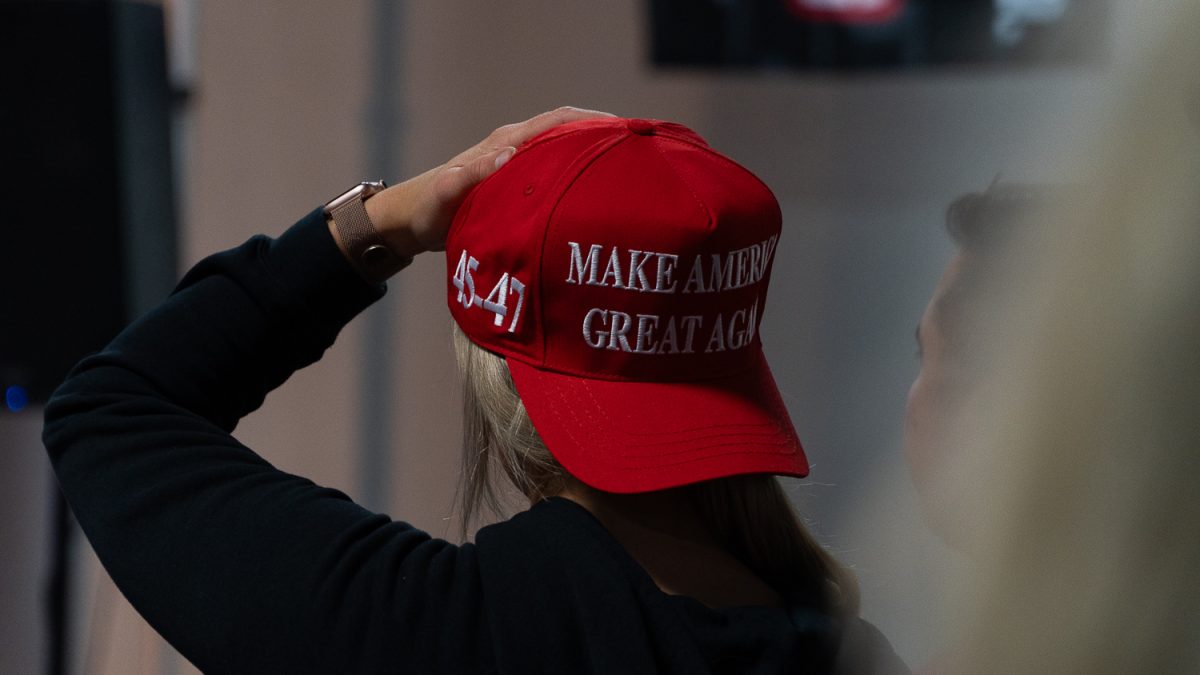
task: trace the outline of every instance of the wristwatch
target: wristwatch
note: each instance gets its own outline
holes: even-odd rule
[[[387,185],[381,180],[364,182],[352,187],[326,204],[324,210],[326,216],[333,224],[350,258],[351,263],[366,281],[373,284],[379,284],[411,263],[412,257],[398,255],[388,248],[381,235],[371,222],[364,204],[366,200],[385,189]]]

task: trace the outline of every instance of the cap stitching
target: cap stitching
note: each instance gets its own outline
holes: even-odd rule
[[[554,386],[554,394],[563,405],[558,411],[567,411],[572,419],[579,428],[584,428],[577,411],[564,396],[561,388]],[[689,449],[657,454],[670,455],[678,455],[696,449],[701,449],[715,447],[724,447],[743,446],[747,443],[689,443]],[[606,410],[596,402],[593,397],[592,401],[596,409],[604,418],[609,428],[615,428],[616,424]],[[790,441],[781,439],[774,442],[755,441],[753,445],[762,445],[791,446]],[[582,448],[571,430],[565,427],[561,427],[575,445]],[[634,444],[633,447],[663,447],[671,444]],[[726,428],[723,424],[694,429],[697,431]],[[783,431],[779,425],[764,424],[757,426],[771,427],[778,431]],[[617,446],[615,443],[601,441],[599,445]],[[720,436],[729,436],[743,432],[728,432]],[[639,457],[654,456],[652,453],[645,455],[624,455]],[[728,425],[729,427],[736,426],[750,426],[748,425]]]
[[[600,405],[588,387],[588,383],[584,381],[580,385],[588,393],[594,408],[604,419],[604,424],[612,430],[619,431],[628,436],[638,435],[622,430],[604,407]],[[690,432],[700,432],[720,429],[727,430],[739,427],[756,427],[774,430],[776,436],[786,430],[777,422],[756,425],[712,425],[686,430]],[[582,427],[576,409],[563,394],[563,389],[558,383],[550,382],[557,398],[563,404],[559,411],[566,410],[578,426]],[[658,455],[678,455],[699,448],[730,446],[747,444],[720,443],[698,444],[689,441],[689,449],[673,452],[632,455],[628,454],[624,456],[644,457]],[[754,442],[758,445],[774,445],[792,447],[793,443],[787,439],[780,439],[772,443]],[[653,444],[648,443],[632,444],[632,447],[664,447],[672,443]],[[718,436],[743,435],[752,435],[745,432],[728,431]],[[569,429],[563,428],[564,432],[575,442],[574,436]],[[616,443],[602,442],[599,444],[615,447]],[[657,434],[682,433],[680,432],[651,432]],[[763,432],[755,435],[765,435],[770,432]]]
[[[608,468],[627,469],[639,469],[681,465],[721,457],[737,455],[754,455],[795,456],[799,454],[798,449],[790,442],[780,440],[774,443],[756,442],[752,444],[758,446],[771,445],[787,448],[781,451],[773,450],[755,450],[747,447],[747,443],[715,443],[692,445],[686,450],[668,453],[617,456],[610,452],[604,458],[604,463]],[[632,463],[620,461],[623,457],[634,457],[675,456],[694,451],[725,447],[737,447],[741,450],[705,454],[695,457],[672,461],[645,463]],[[598,441],[586,446],[580,443],[568,427],[560,427],[568,437],[575,448],[582,451],[586,447],[612,447],[616,444],[605,442],[602,435],[598,437]],[[563,404],[562,409],[566,410],[576,425],[581,426],[577,411],[566,399],[556,385],[553,392]]]
[[[615,458],[617,461],[608,462],[608,466],[620,468],[632,468],[630,469],[680,465],[714,458],[741,455],[793,456],[799,453],[792,449],[778,450],[757,450],[740,443],[720,443],[697,446],[693,449],[700,450],[722,448],[744,448],[740,450],[707,453],[699,456],[659,462],[624,462],[618,461],[626,457],[652,458],[656,455],[649,455],[627,456]],[[667,457],[673,453],[666,453]],[[749,473],[747,472],[734,472],[738,473]]]
[[[582,452],[585,446],[578,441],[571,429],[562,427],[572,444],[578,451]],[[571,417],[575,422],[577,427],[583,428],[577,414],[572,405],[563,406],[568,410]],[[561,390],[555,388],[553,392],[565,405],[566,401],[562,394]],[[551,451],[552,455],[557,454],[547,446]]]
[[[553,393],[557,399],[561,402],[562,406],[555,406],[559,415],[565,410],[578,428],[582,429],[586,427],[581,421],[576,407],[569,403],[563,393],[563,389],[556,383],[551,382]],[[609,442],[603,434],[599,434],[593,437],[597,440],[592,443],[592,447],[608,448],[616,445]],[[578,449],[582,451],[585,446],[578,442],[571,430],[565,427],[561,427],[571,440],[574,446]]]
[[[626,376],[610,368],[599,368],[586,370],[556,366],[541,366],[516,358],[521,362],[540,371],[587,379],[616,382],[656,383],[667,384],[702,383],[734,376],[754,368],[754,364],[736,364],[729,370],[723,370],[715,374],[706,373],[701,376],[684,379],[677,379],[670,377],[639,379]],[[683,358],[697,356],[694,354],[687,354],[671,355],[661,355],[662,356]],[[519,357],[524,355],[502,352],[507,356]],[[744,358],[753,358],[749,356]]]
[[[778,423],[736,424],[711,424],[704,426],[690,428],[684,431],[679,430],[655,432],[631,432],[619,428],[616,422],[608,412],[596,399],[586,379],[582,383],[582,388],[586,391],[595,409],[599,411],[609,425],[627,436],[641,436],[674,435],[682,433],[715,429],[729,429],[739,427],[762,428],[770,428],[781,431],[781,427]],[[556,388],[562,392],[561,386],[555,383]]]
[[[689,444],[687,449],[668,451],[637,453],[620,453],[624,457],[635,458],[658,457],[670,457],[688,454],[698,449],[729,446],[748,447],[752,446],[790,448],[792,444],[782,440],[753,439],[732,441],[726,438],[735,434],[725,434],[720,437],[712,437],[709,442],[698,442]],[[635,447],[648,449],[670,447],[670,445],[657,446],[648,444],[643,444],[629,447]]]

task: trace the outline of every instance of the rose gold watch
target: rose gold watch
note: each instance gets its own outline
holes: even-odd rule
[[[411,263],[412,257],[398,255],[388,248],[381,235],[371,222],[364,204],[366,200],[385,189],[387,185],[382,180],[359,183],[327,203],[324,208],[327,219],[331,220],[355,268],[366,281],[378,285]]]

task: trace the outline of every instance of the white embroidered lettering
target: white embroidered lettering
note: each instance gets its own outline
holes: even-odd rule
[[[702,321],[702,317],[697,315],[689,315],[682,317],[681,321],[686,329],[686,334],[684,342],[684,346],[681,353],[693,353],[693,340],[696,329]]]
[[[493,312],[495,315],[493,322],[495,326],[501,326],[505,317],[507,316],[507,298],[509,291],[509,282],[510,278],[508,273],[504,273],[489,294],[487,298],[481,299],[476,296],[477,304],[485,310]]]
[[[753,342],[757,329],[757,298],[754,304],[750,308],[746,331],[746,340],[745,344],[749,344]]]
[[[617,247],[612,247],[608,263],[605,268],[602,278],[598,282],[594,284],[589,279],[589,285],[599,285],[601,286],[610,285],[608,281],[611,276],[613,280],[611,286],[618,288],[624,288],[622,277],[622,271]]]
[[[603,323],[606,319],[607,315],[607,311],[597,308],[591,308],[585,315],[582,328],[584,340],[590,347],[598,349],[603,348],[604,343],[607,339],[608,335],[607,331],[593,331],[592,324],[593,320],[598,316]]]
[[[673,293],[675,289],[676,283],[672,278],[673,273],[678,260],[678,256],[673,254],[655,253],[658,259],[657,270],[654,292],[663,293]]]
[[[464,308],[470,308],[475,302],[475,288],[472,272],[478,269],[480,262],[464,250],[461,255],[451,280],[457,291],[457,301],[461,303]]]
[[[733,254],[736,260],[736,272],[734,276],[735,282],[735,288],[740,288],[748,283],[748,275],[749,269],[746,263],[748,256],[748,249],[740,249]]]
[[[636,290],[640,292],[652,290],[644,269],[646,263],[653,259],[655,254],[653,252],[647,253],[636,250],[630,250],[630,267],[628,279],[626,286],[631,290]]]
[[[580,248],[580,244],[576,242],[567,242],[570,249],[570,258],[566,283],[597,285],[598,259],[602,246],[593,243],[589,249],[586,259],[583,258]]]
[[[703,326],[710,332],[704,351],[710,353],[741,349],[753,343],[757,332],[757,300],[749,307],[737,310],[727,317],[723,314],[712,315],[711,328],[704,315],[664,316],[649,314],[630,314],[616,310],[592,308],[587,311],[582,322],[582,333],[585,343],[591,348],[642,354],[667,354],[694,353],[696,333]],[[517,281],[511,278],[511,292],[518,292]],[[519,300],[516,311],[520,309]]]
[[[724,262],[719,254],[712,254],[711,259],[712,265],[710,277],[710,282],[708,290],[712,292],[717,292],[730,289],[733,283],[733,276],[734,268],[732,254],[727,254]]]
[[[589,245],[586,255],[578,242],[568,242],[569,256],[566,283],[618,288],[640,292],[673,293],[679,290],[676,274],[680,257],[676,254],[628,249],[628,259],[624,257],[625,250],[615,246],[606,249],[598,244]],[[777,242],[777,236],[773,236],[761,242],[725,253],[694,254],[681,293],[713,293],[738,289],[765,280]],[[600,263],[605,250],[608,252],[602,270]]]
[[[509,314],[510,297],[515,293],[517,297],[515,306],[512,310],[512,317],[507,328],[508,333],[514,332],[519,320],[523,303],[525,286],[519,279],[506,272],[502,273],[486,298],[477,294],[473,273],[480,270],[480,261],[471,255],[464,248],[451,279],[451,283],[458,290],[456,299],[466,309],[477,307],[494,314],[493,325],[498,327],[503,325],[504,320]]]
[[[760,268],[758,272],[758,279],[766,278],[769,265],[778,240],[778,236],[774,235],[763,243],[763,253],[760,259],[761,261]]]
[[[510,290],[518,295],[517,303],[514,310],[512,319],[508,328],[508,332],[514,332],[517,324],[520,318],[524,295],[525,285],[515,277],[510,277]]]
[[[655,315],[651,315],[637,314],[637,331],[634,352],[639,353],[653,353],[655,350],[654,340],[652,332],[657,327],[659,320],[659,316]]]
[[[704,293],[708,289],[704,286],[702,256],[698,254],[694,259],[686,282],[682,292],[687,293],[691,292]],[[695,290],[692,290],[694,285]]]
[[[707,345],[705,349],[705,353],[720,352],[726,350],[723,326],[723,318],[721,314],[717,314],[715,318],[715,322]]]
[[[746,344],[746,329],[737,330],[739,320],[744,321],[746,313],[744,308],[733,313],[729,320],[727,341],[729,349],[738,349]]]
[[[610,310],[609,333],[609,338],[607,348],[611,350],[618,350],[626,352],[631,351],[627,338],[627,334],[632,324],[630,315],[625,313],[614,310]]]
[[[677,333],[675,317],[669,316],[664,329],[662,337],[657,347],[657,353],[665,353],[674,354],[679,353],[677,342]]]

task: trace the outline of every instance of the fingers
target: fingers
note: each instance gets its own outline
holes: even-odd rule
[[[511,158],[516,151],[515,147],[508,146],[487,152],[475,158],[464,165],[451,170],[453,177],[448,183],[448,188],[454,192],[464,194],[472,187],[482,181],[493,173]]]
[[[479,144],[451,160],[451,171],[456,174],[453,180],[447,179],[447,184],[464,193],[471,187],[484,179],[510,158],[516,147],[546,131],[562,124],[588,119],[616,117],[610,113],[567,106],[544,112],[522,122],[505,125],[498,128]]]
[[[470,189],[493,173],[513,156],[517,146],[556,126],[570,122],[588,119],[616,117],[610,113],[565,106],[535,116],[522,122],[505,125],[498,128],[479,144],[455,157],[441,173],[435,185],[436,198],[445,205],[457,206]]]
[[[518,147],[525,142],[558,125],[579,120],[612,117],[616,117],[610,113],[566,106],[542,113],[522,122],[508,124],[497,128],[479,143],[451,159],[446,165],[453,167],[465,166],[477,160],[483,154],[493,153],[507,147]]]
[[[506,125],[495,130],[485,142],[491,145],[512,146],[516,147],[528,140],[554,127],[565,123],[587,119],[616,117],[610,113],[584,109],[569,106],[566,106],[542,113],[522,122]]]
[[[509,146],[486,152],[459,166],[450,167],[441,172],[435,186],[437,201],[454,208],[460,203],[470,189],[489,176],[510,159],[516,151],[515,147]]]
[[[409,203],[408,215],[399,219],[411,240],[415,241],[419,250],[443,250],[445,238],[457,209],[472,188],[494,173],[516,153],[516,148],[530,139],[558,125],[586,119],[616,117],[608,113],[571,107],[562,107],[538,115],[522,122],[506,125],[497,129],[481,142],[461,153],[444,164],[401,184]]]

